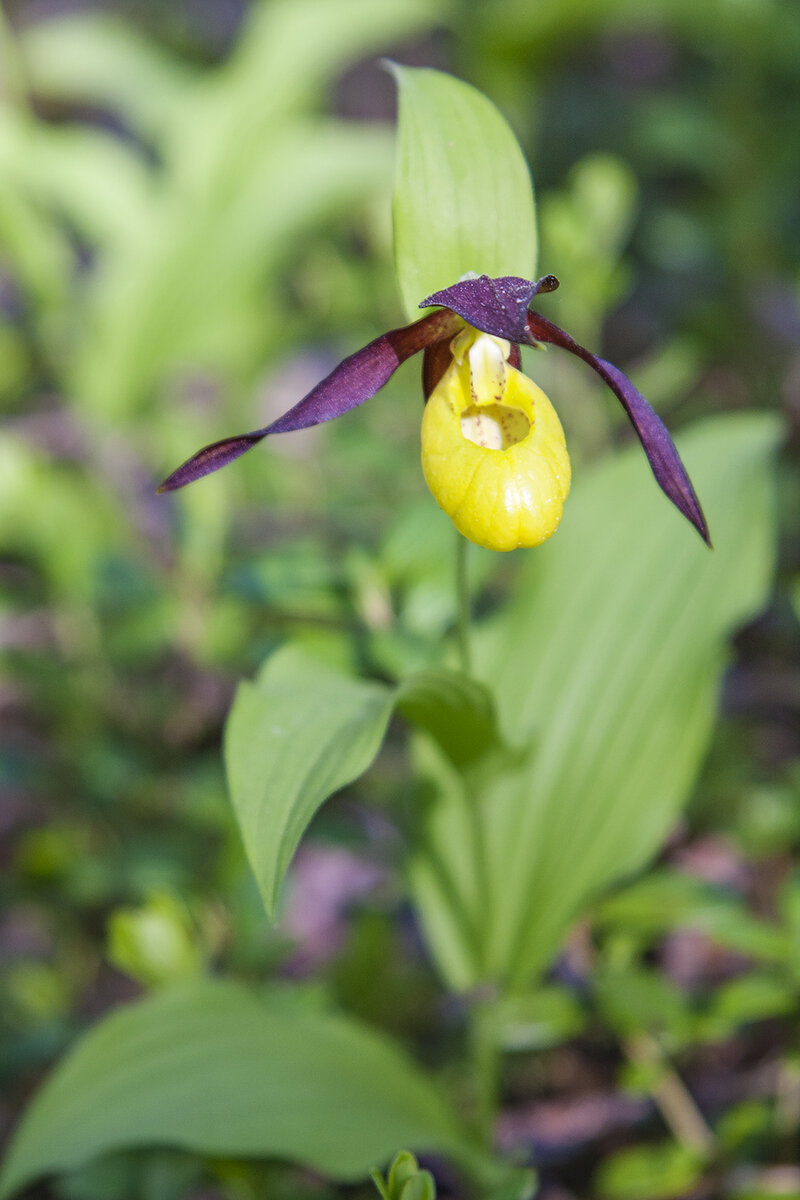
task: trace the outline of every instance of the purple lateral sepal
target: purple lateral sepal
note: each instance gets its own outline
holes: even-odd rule
[[[422,349],[453,336],[459,326],[458,318],[451,312],[444,310],[429,315],[410,325],[386,333],[344,360],[292,408],[265,428],[218,441],[200,450],[172,473],[160,486],[159,492],[176,490],[230,463],[269,435],[299,430],[333,420],[370,399],[388,380],[402,362]]]
[[[176,490],[221,468],[242,455],[265,436],[265,431],[255,431],[251,433],[220,440],[203,448],[168,476],[156,491],[160,493]]]
[[[479,277],[465,279],[428,297],[420,303],[419,307],[443,306],[453,311],[474,327],[493,336],[517,343],[528,341],[527,315],[530,301],[536,294],[555,290],[559,285],[555,276],[548,275],[535,282],[512,276],[493,278],[483,275]]]
[[[669,433],[661,419],[625,374],[612,364],[582,347],[563,330],[537,313],[532,312],[528,314],[529,342],[553,343],[579,357],[596,371],[619,399],[636,431],[658,484],[666,495],[696,529],[707,544],[711,546],[707,522],[690,479]]]
[[[383,335],[344,360],[324,379],[296,404],[263,431],[263,435],[290,432],[311,427],[337,418],[374,396],[385,384],[400,364],[400,360],[387,335]]]

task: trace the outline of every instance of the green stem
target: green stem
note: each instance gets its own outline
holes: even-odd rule
[[[487,1150],[492,1148],[495,1119],[498,1106],[500,1075],[500,1056],[498,1050],[495,1004],[497,999],[493,993],[486,992],[474,997],[470,1013],[470,1054],[472,1065],[476,1128],[482,1144]]]
[[[469,1022],[469,1045],[473,1080],[476,1130],[484,1147],[491,1150],[498,1103],[500,1076],[500,1056],[497,1043],[496,996],[493,985],[487,985],[472,999]],[[487,969],[485,937],[480,934],[489,926],[490,881],[480,800],[468,783],[465,789],[468,814],[473,841],[474,862],[483,918],[479,923],[477,966],[481,972]],[[470,629],[471,607],[470,601],[468,561],[470,542],[458,533],[456,551],[456,634],[460,666],[465,674],[471,674],[472,664]]]
[[[468,563],[469,543],[461,534],[457,534],[456,561],[456,628],[460,665],[465,674],[471,674],[470,613],[470,605]]]
[[[682,1145],[705,1158],[712,1158],[716,1148],[715,1135],[700,1112],[691,1095],[661,1049],[657,1040],[646,1032],[639,1032],[624,1043],[625,1052],[633,1063],[651,1068],[655,1066],[660,1070],[660,1075],[651,1089],[651,1094],[666,1124],[677,1141]]]

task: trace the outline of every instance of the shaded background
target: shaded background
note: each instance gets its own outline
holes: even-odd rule
[[[738,637],[713,750],[687,819],[666,850],[665,863],[738,895],[755,916],[776,920],[778,886],[793,872],[800,837],[797,429],[800,399],[800,140],[800,11],[790,0],[504,1],[453,4],[334,1],[316,7],[228,2],[80,4],[6,3],[0,64],[0,587],[3,911],[0,935],[5,1022],[2,1125],[8,1128],[38,1080],[91,1019],[144,989],[210,968],[257,980],[277,975],[314,980],[345,1007],[404,1037],[437,1070],[456,1072],[463,1016],[432,975],[405,902],[391,803],[406,769],[399,736],[369,776],[324,809],[296,864],[280,927],[268,928],[225,799],[218,739],[235,683],[291,632],[321,653],[381,677],[431,660],[451,626],[450,527],[426,495],[418,464],[419,389],[412,364],[372,403],[332,426],[275,440],[187,493],[157,498],[156,482],[204,441],[268,423],[350,351],[401,320],[392,274],[390,221],[394,93],[379,56],[448,69],[485,89],[510,119],[532,164],[539,202],[542,269],[562,279],[546,313],[629,371],[674,430],[707,412],[761,407],[785,412],[779,583],[771,610]],[[555,974],[563,989],[538,1037],[510,1061],[500,1139],[540,1162],[545,1200],[590,1196],[800,1196],[797,1144],[800,1089],[796,980],[755,943],[747,952],[680,927],[643,935],[623,891],[593,933],[578,930]],[[344,1191],[289,1168],[146,1152],[120,1156],[35,1192],[68,1200],[335,1195]],[[649,1002],[670,1041],[685,1013],[725,995],[728,1025],[682,1051],[681,1073],[728,1150],[720,1178],[669,1177],[659,1153],[665,1127],[630,1059]],[[537,355],[535,376],[557,403],[578,471],[629,437],[610,401],[579,364]],[[518,557],[477,556],[481,607],[489,610],[512,584]],[[637,974],[587,1002],[585,985],[624,945]]]

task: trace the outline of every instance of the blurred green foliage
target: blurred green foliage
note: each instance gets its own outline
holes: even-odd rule
[[[316,818],[309,855],[290,877],[281,924],[269,928],[224,793],[218,741],[236,683],[289,635],[337,669],[357,667],[383,681],[434,664],[452,625],[450,525],[423,495],[417,462],[418,392],[412,369],[348,421],[261,447],[236,467],[173,499],[153,495],[158,479],[205,440],[266,423],[351,350],[401,320],[392,278],[388,214],[393,148],[391,84],[374,57],[444,66],[484,89],[513,121],[537,178],[541,269],[562,277],[547,312],[628,368],[674,429],[702,414],[757,408],[785,412],[790,435],[779,478],[781,540],[776,596],[766,615],[738,635],[712,748],[689,813],[655,868],[596,902],[547,981],[513,999],[497,1018],[507,1055],[499,1140],[541,1164],[541,1197],[796,1196],[800,1082],[797,1036],[800,806],[797,433],[800,368],[800,77],[800,12],[789,0],[607,0],[462,0],[448,4],[350,0],[52,6],[8,0],[0,25],[0,603],[3,794],[2,1040],[3,1122],[8,1125],[42,1074],[98,1015],[150,988],[212,970],[259,983],[274,976],[311,977],[325,997],[411,1044],[468,1109],[462,1005],[444,996],[407,915],[396,831],[408,819],[404,742],[393,734],[377,766]],[[38,1190],[65,1200],[332,1197],[342,1189],[288,1165],[158,1150],[115,1153]],[[578,470],[623,440],[622,421],[578,363],[531,351],[528,365],[559,407]],[[533,567],[478,554],[474,578],[486,613]],[[587,1119],[589,1100],[604,1104],[604,1121]],[[438,1195],[461,1194],[444,1170]]]

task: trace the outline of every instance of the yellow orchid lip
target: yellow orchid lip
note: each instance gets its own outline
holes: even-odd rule
[[[430,396],[424,414],[421,433],[423,474],[434,497],[465,538],[497,552],[540,545],[557,530],[570,485],[571,469],[561,424],[547,396],[526,376],[508,363],[509,344],[466,326],[451,343],[452,362]]]

